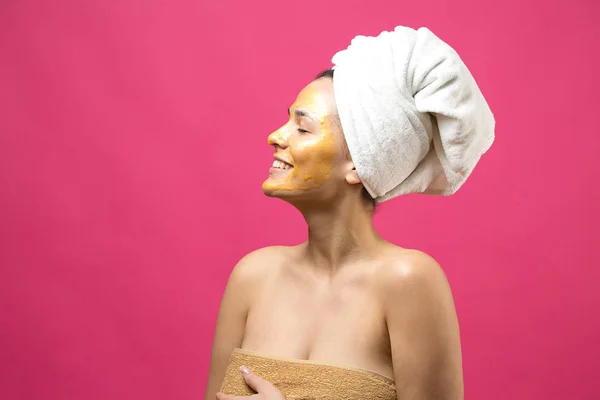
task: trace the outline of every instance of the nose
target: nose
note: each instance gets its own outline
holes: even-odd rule
[[[287,147],[288,145],[287,139],[287,135],[285,135],[284,128],[285,127],[282,127],[269,135],[268,137],[268,141],[269,145],[275,146],[283,149]]]

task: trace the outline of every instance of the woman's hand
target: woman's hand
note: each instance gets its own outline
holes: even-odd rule
[[[285,400],[285,396],[269,382],[254,374],[247,367],[243,366],[239,368],[247,385],[257,392],[257,394],[250,396],[232,396],[221,393],[217,393],[216,398],[218,400],[242,400],[246,399],[265,400]]]

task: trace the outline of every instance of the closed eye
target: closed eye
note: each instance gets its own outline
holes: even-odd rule
[[[306,130],[301,128],[296,129],[298,130],[298,132],[304,133],[308,133],[310,132]]]

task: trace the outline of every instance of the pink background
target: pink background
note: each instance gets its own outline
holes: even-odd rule
[[[435,256],[445,269],[453,287],[462,330],[466,399],[597,399],[600,370],[599,272],[600,218],[598,99],[598,3],[591,0],[549,1],[316,1],[107,1],[41,1],[3,1],[0,6],[0,392],[5,399],[201,399],[204,393],[214,321],[224,284],[234,263],[248,251],[270,244],[293,244],[305,239],[304,221],[288,204],[262,196],[260,185],[272,160],[265,137],[287,119],[286,110],[304,84],[329,65],[331,56],[357,34],[377,34],[396,25],[427,26],[457,49],[474,74],[497,117],[497,141],[465,187],[452,198],[408,196],[383,205],[375,220],[383,236],[400,245],[419,248]]]

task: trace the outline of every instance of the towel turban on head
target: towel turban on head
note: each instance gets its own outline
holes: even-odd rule
[[[456,192],[469,176],[481,157],[493,144],[495,123],[492,112],[468,69],[454,50],[426,28],[414,29],[398,26],[391,32],[384,31],[376,37],[356,36],[347,49],[337,52],[332,59],[334,72],[333,81],[336,104],[349,151],[363,185],[376,201],[381,202],[403,194],[418,193],[450,195]]]

